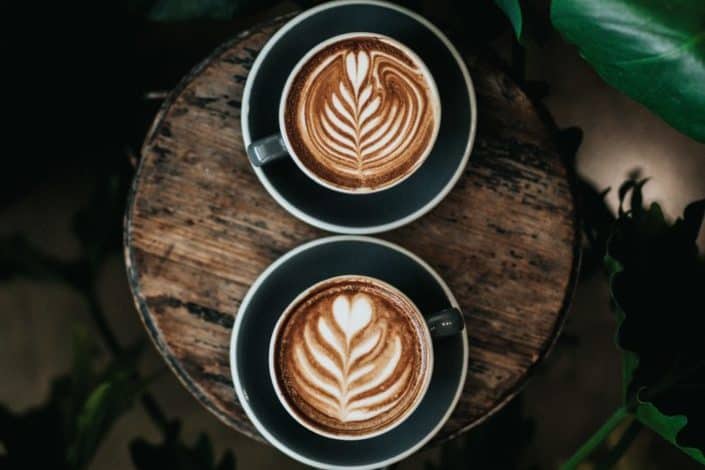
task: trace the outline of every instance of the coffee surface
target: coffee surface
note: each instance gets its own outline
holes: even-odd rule
[[[365,36],[340,40],[324,48],[309,59],[294,78],[286,101],[284,118],[287,137],[300,162],[314,174],[334,187],[352,191],[382,189],[409,175],[422,163],[432,144],[440,115],[436,93],[417,60],[383,38]]]
[[[293,306],[280,329],[274,352],[275,372],[279,388],[293,413],[313,428],[329,435],[353,437],[370,434],[388,427],[405,417],[420,399],[429,375],[431,348],[423,320],[409,300],[384,286],[361,277],[345,277],[316,288]]]

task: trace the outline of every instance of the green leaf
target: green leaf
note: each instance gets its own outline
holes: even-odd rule
[[[687,206],[683,217],[670,225],[656,203],[646,209],[642,207],[642,181],[623,186],[620,196],[622,202],[631,191],[630,210],[622,210],[609,243],[605,262],[609,275],[611,294],[618,322],[617,343],[623,351],[623,372],[625,403],[632,407],[639,420],[700,462],[705,464],[705,399],[705,349],[701,340],[705,326],[705,297],[701,294],[705,281],[705,260],[699,256],[695,241],[705,213],[705,199]]]
[[[635,370],[638,364],[638,358],[633,352],[622,350],[622,391],[623,399],[626,403],[629,397],[629,386]],[[604,261],[608,275],[610,285],[615,276],[623,270],[622,265],[608,254],[606,254]],[[618,326],[621,325],[625,317],[624,312],[616,305],[612,305],[615,312]],[[618,336],[615,336],[615,342],[619,343]],[[622,198],[619,200],[621,205]]]
[[[5,455],[0,455],[0,468],[30,468],[77,469],[85,467],[97,449],[100,442],[117,418],[127,409],[146,382],[138,382],[134,379],[137,360],[141,350],[139,345],[127,349],[125,355],[97,369],[98,350],[93,336],[86,328],[76,327],[73,336],[73,354],[72,369],[66,374],[54,380],[47,400],[39,406],[17,413],[0,406],[0,444],[5,450]],[[37,451],[37,442],[41,443],[41,452]]]
[[[605,81],[655,112],[676,129],[697,140],[705,143],[705,30],[705,2],[697,0],[553,0],[551,7],[551,21],[567,40],[578,46],[581,54]]]
[[[677,446],[684,452],[701,463],[705,464],[705,457],[700,449],[689,447],[683,447],[679,446],[676,439],[678,434],[688,423],[688,419],[682,415],[668,416],[662,413],[651,403],[645,403],[639,405],[636,411],[636,416],[641,422],[655,431],[668,441]]]
[[[503,11],[510,21],[514,30],[517,39],[521,39],[523,24],[521,7],[518,0],[494,0],[495,4]]]
[[[76,431],[76,436],[68,451],[68,460],[73,468],[83,468],[88,464],[95,453],[100,442],[117,419],[132,406],[136,397],[142,390],[142,386],[134,381],[132,372],[126,373],[122,372],[110,381],[103,382],[96,387],[85,402],[77,420]]]
[[[93,338],[85,328],[75,327],[72,340],[73,352],[72,368],[70,372],[54,380],[48,397],[45,402],[38,406],[18,413],[14,413],[0,406],[0,441],[5,448],[6,455],[0,459],[0,468],[54,468],[58,469],[69,468],[66,451],[75,433],[76,417],[96,380],[95,362],[97,350]],[[41,452],[37,452],[36,442],[43,443]]]
[[[162,442],[158,444],[152,444],[141,438],[137,438],[130,443],[130,453],[136,470],[151,470],[155,468],[167,468],[175,470],[234,470],[236,467],[234,455],[231,451],[227,450],[216,464],[212,443],[206,434],[201,433],[192,447],[182,441],[180,436],[181,426],[180,422],[175,421],[170,424],[170,429]]]
[[[67,399],[65,413],[70,420],[66,435],[70,437],[73,435],[75,427],[73,418],[78,416],[85,402],[98,380],[96,374],[95,365],[98,354],[98,349],[93,337],[89,331],[82,325],[74,327],[72,334],[72,368],[70,372],[70,394]]]

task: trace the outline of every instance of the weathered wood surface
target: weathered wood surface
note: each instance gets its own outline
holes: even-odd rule
[[[235,313],[250,284],[272,261],[295,246],[326,234],[290,216],[265,192],[248,163],[241,138],[239,116],[243,87],[249,68],[258,50],[281,24],[280,19],[243,34],[220,48],[186,77],[166,101],[146,139],[125,222],[125,255],[131,287],[142,319],[157,348],[186,387],[208,409],[228,425],[256,439],[262,439],[244,413],[235,396],[229,369],[229,341]],[[503,72],[472,56],[467,59],[478,97],[479,124],[476,142],[467,170],[449,196],[429,214],[414,223],[381,236],[413,251],[429,262],[446,279],[465,312],[470,345],[469,371],[462,399],[434,442],[449,438],[477,424],[513,397],[555,341],[568,306],[578,265],[578,235],[570,178],[554,146],[553,131],[520,89]]]

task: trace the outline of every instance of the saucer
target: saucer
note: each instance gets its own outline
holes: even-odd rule
[[[254,283],[241,303],[232,332],[230,358],[232,375],[237,396],[247,415],[261,434],[274,446],[292,458],[315,467],[355,469],[373,469],[394,463],[417,451],[435,435],[451,414],[462,392],[467,370],[468,347],[467,334],[463,333],[452,337],[436,339],[433,343],[434,367],[429,388],[417,409],[400,425],[381,435],[362,440],[346,441],[324,437],[303,427],[290,416],[278,399],[268,371],[268,348],[275,324],[286,307],[300,292],[320,281],[337,275],[356,274],[371,276],[389,283],[408,295],[422,312],[429,313],[457,305],[455,298],[439,275],[421,259],[399,246],[374,238],[355,236],[334,236],[309,242],[285,254],[266,269]]]
[[[371,234],[393,229],[417,219],[437,205],[450,191],[464,170],[472,148],[476,126],[476,104],[472,81],[462,58],[442,32],[424,18],[409,10],[389,3],[367,0],[344,0],[324,4],[306,11],[292,19],[274,34],[259,53],[249,73],[243,94],[241,114],[242,132],[245,148],[254,140],[278,133],[278,106],[287,76],[299,60],[313,47],[324,40],[345,33],[365,31],[385,35],[397,40],[409,47],[423,60],[439,86],[442,113],[439,134],[431,152],[421,167],[404,182],[381,192],[361,195],[345,194],[325,188],[307,177],[289,157],[262,167],[253,167],[258,178],[273,198],[292,215],[316,227],[333,232],[357,234]]]

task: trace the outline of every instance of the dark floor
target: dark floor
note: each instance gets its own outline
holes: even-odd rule
[[[581,126],[585,137],[578,156],[578,171],[600,188],[618,187],[630,171],[637,168],[652,180],[645,187],[645,199],[660,201],[668,215],[677,216],[688,202],[705,196],[705,147],[676,132],[647,110],[605,84],[581,61],[574,49],[555,38],[542,48],[528,51],[530,77],[550,82],[551,94],[546,103],[560,126]],[[525,413],[535,421],[535,438],[526,459],[545,468],[556,468],[613,410],[619,402],[620,362],[613,340],[615,322],[609,309],[606,282],[598,273],[579,284],[562,339],[522,394]],[[70,356],[68,340],[73,323],[91,323],[81,297],[58,285],[14,280],[0,285],[0,311],[5,312],[0,335],[0,371],[11,371],[0,389],[0,401],[20,410],[41,401],[48,391],[49,379],[68,368]],[[69,228],[69,216],[89,198],[91,186],[90,177],[68,169],[51,177],[49,184],[0,212],[0,235],[19,231],[48,251],[68,260],[77,254],[78,245]],[[207,430],[219,449],[234,448],[241,469],[273,468],[274,464],[298,469],[297,465],[269,447],[245,438],[221,424],[194,400],[171,373],[164,374],[154,386],[154,391],[170,414],[182,417],[191,440],[200,430]],[[107,263],[100,279],[102,301],[121,339],[126,341],[145,335],[135,310],[125,279],[122,257],[116,256]],[[92,464],[93,469],[131,468],[126,443],[138,433],[156,439],[158,434],[139,406],[118,422]],[[695,468],[695,464],[649,431],[643,431],[627,456],[619,462],[618,469]],[[437,449],[420,453],[402,464],[400,468],[422,468],[424,461],[436,458]],[[152,371],[163,364],[153,348],[149,349],[144,369]],[[608,197],[613,208],[616,204],[615,190]],[[705,231],[699,238],[701,248],[705,248]]]

